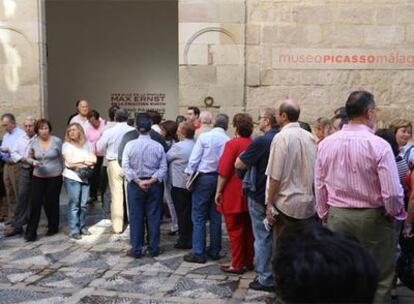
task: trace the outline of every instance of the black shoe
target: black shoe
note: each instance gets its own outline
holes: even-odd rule
[[[160,249],[156,252],[151,252],[148,248],[144,251],[144,255],[147,256],[152,257],[156,257],[163,253],[163,250]]]
[[[25,235],[25,237],[24,237],[26,242],[32,242],[36,241],[37,237],[36,235]]]
[[[214,254],[207,252],[206,253],[207,257],[208,257],[212,260],[217,261],[215,260],[220,260],[221,258],[222,257],[218,254]]]
[[[52,230],[48,230],[46,234],[44,235],[47,236],[52,236],[58,233],[58,231]]]
[[[167,233],[169,234],[167,235],[171,236],[175,236],[177,233],[177,231],[171,231]]]
[[[174,248],[179,249],[192,249],[192,246],[184,245],[177,243],[174,245]]]
[[[193,263],[197,263],[202,264],[206,263],[206,258],[204,257],[199,257],[194,255],[193,253],[186,254],[183,258],[185,262]]]
[[[69,236],[72,237],[70,238],[77,240],[81,240],[82,238],[80,234],[74,234]]]
[[[80,234],[87,236],[91,235],[91,232],[86,228],[82,228],[80,232]]]
[[[275,287],[273,286],[268,286],[262,285],[256,278],[255,280],[249,283],[249,288],[255,290],[270,292],[274,292],[275,291]]]

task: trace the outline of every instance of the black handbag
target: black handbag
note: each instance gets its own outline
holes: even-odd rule
[[[77,175],[78,175],[80,179],[84,180],[88,179],[93,175],[94,169],[93,167],[87,167],[85,168],[79,168],[73,169]]]
[[[414,291],[414,238],[401,238],[400,241],[401,250],[401,254],[397,261],[396,272],[398,277],[405,286]]]

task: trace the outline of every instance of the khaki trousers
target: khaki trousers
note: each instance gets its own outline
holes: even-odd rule
[[[107,170],[108,178],[108,182],[111,192],[111,218],[113,231],[116,233],[120,233],[123,231],[124,219],[124,208],[123,204],[124,200],[124,176],[121,168],[117,160],[112,161],[108,161]]]
[[[391,303],[390,292],[395,271],[396,239],[395,226],[395,222],[384,215],[384,211],[382,208],[372,209],[351,209],[330,207],[327,223],[327,227],[331,230],[341,235],[355,239],[366,249],[369,251],[376,262],[379,273],[379,280],[377,289],[373,303]]]
[[[3,180],[6,192],[6,200],[1,207],[1,213],[9,218],[9,219],[13,217],[16,209],[18,198],[18,184],[19,178],[20,164],[5,163],[3,171]]]

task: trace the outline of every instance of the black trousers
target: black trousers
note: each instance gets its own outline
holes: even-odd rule
[[[101,177],[101,169],[103,161],[103,156],[97,156],[97,162],[96,162],[92,176],[89,178],[90,190],[90,197],[93,198],[97,198],[98,190],[100,189]]]
[[[46,178],[40,178],[33,175],[31,190],[31,203],[29,220],[26,231],[26,237],[31,238],[36,237],[41,214],[41,207],[43,206],[48,222],[48,231],[57,233],[59,225],[59,200],[62,184],[62,176]]]
[[[191,247],[192,245],[192,226],[191,209],[192,211],[191,202],[191,193],[186,189],[182,188],[172,187],[171,193],[178,220],[179,237],[177,243],[182,246]]]

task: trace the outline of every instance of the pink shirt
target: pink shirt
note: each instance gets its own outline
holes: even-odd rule
[[[102,134],[104,128],[106,124],[106,121],[104,120],[100,120],[100,124],[98,128],[96,129],[91,125],[88,126],[86,130],[86,135],[87,139],[90,143],[93,149],[93,152],[98,156],[102,156],[101,154],[97,154],[96,143],[98,141]]]
[[[397,219],[402,220],[406,218],[403,202],[403,190],[400,183],[395,158],[388,142],[373,134],[371,128],[361,124],[349,124],[344,126],[342,130],[324,139],[319,143],[315,169],[316,210],[320,218],[326,217],[330,206],[345,208],[384,208],[387,213]]]

